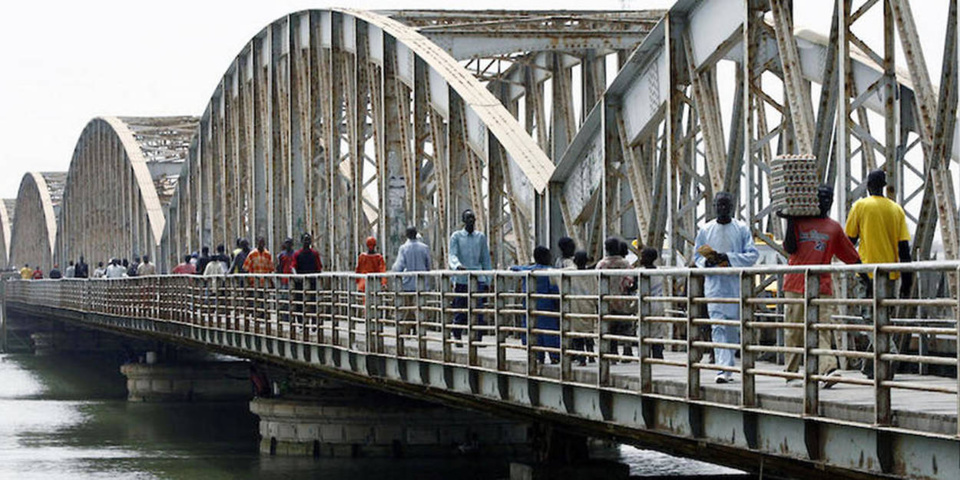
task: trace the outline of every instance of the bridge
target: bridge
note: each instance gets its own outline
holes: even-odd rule
[[[209,279],[166,276],[111,281],[6,283],[5,306],[13,314],[43,313],[61,321],[310,368],[381,388],[558,424],[753,470],[762,464],[784,473],[825,469],[841,474],[955,479],[958,468],[956,360],[926,351],[956,352],[956,269],[960,232],[954,189],[958,181],[956,4],[950,0],[939,90],[935,91],[908,0],[835,2],[831,30],[826,37],[794,27],[791,1],[681,0],[667,12],[367,11],[336,9],[292,13],[266,26],[233,58],[200,117],[98,117],[86,125],[66,172],[25,174],[18,196],[0,208],[0,250],[8,266],[52,267],[84,256],[88,262],[149,254],[166,273],[185,253],[262,234],[273,252],[284,238],[312,232],[326,268],[307,306],[282,292],[280,278],[229,278],[212,304]],[[839,305],[838,352],[824,352],[809,344],[799,352],[770,344],[770,336],[789,327],[776,320],[787,298],[759,298],[785,271],[778,243],[784,229],[770,201],[770,161],[779,153],[815,154],[823,180],[838,187],[837,219],[864,193],[866,172],[882,167],[891,179],[887,194],[905,206],[915,258],[936,263],[856,268],[914,268],[921,272],[911,299],[883,298],[884,285],[875,284],[876,300],[858,300],[845,280],[837,300],[803,299],[808,315],[822,305]],[[596,274],[596,366],[571,366],[569,326],[550,334],[519,326],[538,296],[522,289],[523,279],[501,269],[528,262],[535,245],[553,246],[565,234],[599,259],[604,237],[617,234],[664,251],[666,290],[663,298],[637,298],[637,322],[673,325],[662,335],[617,338],[599,326],[619,319],[602,306],[617,299],[604,289],[612,274]],[[714,346],[695,332],[709,321],[696,312],[710,300],[698,294],[699,271],[686,270],[698,226],[712,215],[709,199],[718,191],[730,191],[741,201],[737,213],[767,245],[763,268],[730,271],[744,284],[740,383],[730,386],[700,385],[700,352]],[[494,286],[490,292],[471,291],[466,313],[452,309],[447,271],[424,275],[413,307],[400,306],[398,288],[355,293],[354,257],[366,235],[376,235],[389,265],[408,225],[417,225],[438,264],[446,264],[446,242],[464,208],[473,208],[492,245]],[[837,389],[821,392],[815,358],[834,353],[846,364],[871,355],[879,371],[901,361],[946,375],[867,380],[850,371]],[[511,318],[503,324],[470,324],[485,340],[460,347],[448,338],[455,313]],[[903,338],[908,351],[857,352],[848,343],[860,333]],[[807,373],[790,375],[765,361],[782,353],[803,353]],[[518,342],[539,333],[561,336],[560,352]],[[612,340],[638,343],[639,357],[627,360],[607,347]],[[560,366],[538,366],[536,352],[560,354]],[[418,319],[398,332],[397,312],[407,308]],[[882,46],[863,39],[863,30],[882,31]],[[644,310],[659,302],[672,314],[647,316]],[[652,344],[667,346],[666,359],[651,358]],[[802,378],[804,389],[784,388],[783,379]],[[897,38],[906,54],[900,63],[895,55]],[[852,269],[831,268],[839,277],[851,277]],[[574,300],[561,286],[560,304]]]
[[[366,275],[335,273],[308,276],[242,275],[219,278],[173,275],[124,279],[15,281],[4,284],[7,315],[56,319],[73,324],[306,369],[378,389],[534,421],[555,423],[585,435],[608,437],[766,474],[804,476],[817,472],[853,478],[870,475],[909,478],[955,478],[959,474],[956,357],[889,350],[894,335],[957,336],[956,297],[897,300],[884,273],[904,269],[924,275],[957,274],[960,263],[929,262],[916,264],[843,267],[759,267],[725,272],[739,278],[745,294],[736,300],[703,297],[703,269],[613,271],[483,272],[489,291],[476,288],[480,274],[471,274],[472,291],[456,294],[450,287],[455,272]],[[819,272],[847,275],[865,270],[875,274],[875,298],[817,298]],[[703,353],[720,345],[699,334],[701,326],[725,323],[741,327],[740,360],[735,367],[722,367],[703,361]],[[749,294],[764,276],[803,271],[811,288],[803,299],[774,298]],[[819,348],[816,335],[819,330],[872,333],[878,347],[872,352]],[[845,359],[871,358],[878,374],[869,380],[855,370],[845,370],[839,378],[818,375],[818,359],[829,354]],[[873,323],[819,323],[817,309],[840,305],[870,311]],[[762,341],[764,332],[800,328],[808,339],[803,347],[779,347]],[[707,303],[732,301],[743,309],[740,321],[708,319],[703,311]],[[895,362],[952,368],[947,376],[904,374],[888,379]],[[806,324],[785,324],[774,319],[777,305],[802,304],[807,312]],[[807,366],[801,372],[787,372],[763,354],[790,353],[802,354]],[[898,318],[898,311],[921,306],[947,327]],[[539,276],[551,276],[559,286],[558,294],[539,294],[523,287]],[[608,293],[625,276],[637,275],[641,287],[633,296]],[[650,283],[659,282],[685,286],[686,295],[648,295]],[[627,319],[638,322],[636,337],[612,334],[610,324]],[[636,301],[637,315],[617,315],[609,306],[615,302]],[[710,381],[718,369],[737,373],[736,383],[718,385]],[[589,292],[572,291],[571,280],[579,275],[589,277]],[[593,305],[593,313],[573,313],[570,302],[587,300]],[[592,339],[599,348],[587,352],[573,347],[574,339]],[[560,329],[540,327],[538,317],[559,318]],[[418,290],[404,291],[402,277],[415,276]],[[636,354],[621,353],[612,342],[634,344]],[[540,299],[560,302],[558,310],[540,310]],[[590,320],[593,332],[571,327],[576,320]],[[668,346],[662,359],[652,355],[652,345]],[[355,280],[364,277],[368,290],[358,293]],[[801,379],[804,388],[789,387],[784,379]],[[468,300],[464,308],[451,307],[454,297]],[[456,314],[467,314],[466,324],[454,323]],[[593,359],[580,366],[577,357]]]

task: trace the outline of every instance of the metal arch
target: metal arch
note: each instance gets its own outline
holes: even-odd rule
[[[0,202],[0,265],[9,266],[8,261],[10,257],[10,251],[12,227],[13,212],[8,212],[7,204],[8,200],[5,199]]]
[[[55,256],[62,263],[84,255],[88,261],[94,262],[132,253],[156,256],[165,225],[164,207],[169,201],[171,184],[175,184],[185,152],[185,145],[195,133],[197,120],[193,117],[97,117],[88,122],[78,140],[71,161],[64,192],[63,213],[58,219]]]
[[[554,169],[553,163],[536,144],[519,126],[514,118],[492,94],[481,84],[471,77],[453,57],[423,35],[395,20],[366,11],[351,9],[331,9],[353,15],[380,27],[411,48],[416,55],[438,71],[451,88],[459,94],[467,105],[479,116],[481,121],[500,142],[511,157],[525,173],[536,191],[542,193],[545,189]]]
[[[838,42],[836,31],[829,39],[793,29],[789,4],[780,1],[690,0],[678,2],[632,55],[567,150],[552,179],[551,196],[569,204],[565,221],[594,246],[607,234],[633,233],[626,221],[629,210],[636,214],[640,240],[678,253],[667,261],[682,261],[690,251],[697,224],[709,213],[706,198],[719,188],[739,192],[746,205],[741,213],[757,236],[781,236],[781,223],[771,215],[768,172],[773,143],[783,153],[807,153],[818,144],[826,181],[838,182],[838,207],[842,214],[862,191],[860,180],[868,169],[882,167],[892,176],[889,194],[905,204],[916,202],[918,192],[904,192],[903,174],[919,176],[920,190],[939,187],[937,195],[924,194],[922,206],[906,205],[908,219],[917,223],[917,241],[933,227],[939,209],[945,253],[952,259],[957,248],[956,209],[948,170],[924,179],[930,167],[904,155],[914,145],[929,142],[920,131],[913,90],[915,62],[910,61],[911,79],[897,74],[891,60],[892,41],[878,53],[848,30],[846,42]],[[840,92],[846,91],[844,112],[850,117],[842,134],[833,134],[833,112],[838,109],[834,88],[822,89],[819,117],[814,120],[809,82],[824,83],[824,75],[836,75],[838,43],[848,47],[838,70],[845,72]],[[721,118],[717,89],[718,61],[724,59],[736,62],[736,93],[730,118]],[[910,26],[909,7],[894,15],[886,11],[885,32],[897,24]],[[837,14],[846,22],[853,22],[875,3],[869,1],[857,11]],[[881,114],[885,128],[870,130],[867,110]],[[944,61],[956,66],[956,46],[948,42]],[[773,110],[779,111],[780,125],[768,125]],[[957,136],[959,129],[947,121],[947,135]],[[724,124],[734,128],[728,140],[723,134]],[[760,78],[764,71],[774,73],[762,84]],[[775,17],[772,24],[763,19],[768,11]],[[911,143],[907,136],[916,133],[920,138]],[[937,198],[936,209],[927,197]]]
[[[265,235],[271,248],[285,237],[312,231],[327,268],[352,269],[362,238],[375,233],[389,262],[403,238],[405,225],[418,224],[442,264],[451,227],[458,223],[455,212],[468,206],[477,211],[480,226],[487,225],[491,190],[505,188],[518,205],[507,213],[515,229],[508,241],[518,244],[517,251],[531,253],[537,192],[543,192],[555,166],[501,103],[453,57],[412,28],[380,15],[349,9],[296,12],[273,22],[247,43],[228,68],[205,109],[168,214],[173,220],[162,243],[165,261],[174,261],[184,253],[220,243],[232,245],[236,237]],[[491,170],[503,169],[505,186],[490,187]],[[453,186],[468,177],[470,189]]]
[[[29,172],[23,176],[18,193],[10,247],[10,265],[20,265],[27,263],[40,266],[47,273],[53,265],[53,247],[56,235],[57,215],[62,198],[63,188],[66,172]]]

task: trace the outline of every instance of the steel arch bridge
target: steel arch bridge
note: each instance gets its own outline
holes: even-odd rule
[[[406,225],[418,226],[440,259],[462,208],[473,208],[490,238],[497,266],[528,261],[534,244],[550,244],[566,233],[598,255],[603,236],[617,233],[672,250],[671,262],[686,258],[697,225],[709,215],[707,198],[720,189],[738,192],[744,203],[740,213],[760,236],[778,237],[783,226],[770,215],[768,163],[775,153],[817,153],[825,180],[836,183],[844,207],[862,194],[860,180],[869,168],[885,167],[893,180],[890,194],[903,203],[915,228],[917,257],[957,257],[959,225],[953,192],[958,180],[949,160],[956,158],[956,33],[951,9],[939,94],[934,91],[908,1],[838,2],[829,37],[796,30],[789,1],[680,1],[668,12],[365,11],[338,9],[297,12],[277,20],[258,33],[231,62],[200,118],[92,119],[77,144],[63,194],[62,216],[38,193],[21,192],[41,200],[20,199],[11,239],[4,236],[9,262],[62,263],[84,254],[90,260],[153,253],[165,269],[184,252],[263,234],[274,247],[285,237],[312,231],[329,268],[348,270],[364,236],[377,235],[386,256],[396,251]],[[886,44],[874,47],[853,32],[881,26]],[[894,30],[907,53],[905,74],[897,70]],[[869,9],[882,9],[883,25],[860,25]],[[51,254],[27,253],[17,242],[37,243]]]

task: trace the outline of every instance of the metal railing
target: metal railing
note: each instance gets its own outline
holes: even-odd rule
[[[110,280],[71,280],[9,281],[5,287],[6,301],[54,308],[235,331],[370,354],[455,365],[552,382],[757,409],[763,394],[791,395],[782,382],[795,379],[803,383],[794,396],[803,407],[782,413],[826,418],[820,403],[827,381],[854,390],[872,406],[871,425],[900,427],[892,401],[893,392],[920,392],[924,395],[952,397],[954,420],[958,403],[958,299],[949,288],[939,288],[940,297],[923,293],[924,298],[898,298],[889,272],[912,272],[930,285],[930,278],[956,282],[960,262],[919,262],[908,264],[796,267],[776,266],[736,269],[567,270],[393,273],[377,274],[328,273],[313,275],[150,276]],[[819,361],[828,355],[854,362],[872,359],[876,374],[872,380],[853,373],[827,377],[818,370]],[[728,371],[738,375],[737,384],[717,387],[736,393],[736,400],[708,394],[700,380],[702,371]],[[703,294],[707,275],[733,276],[739,282],[741,295],[736,298],[707,298]],[[787,272],[805,275],[806,293],[793,299],[763,288]],[[895,348],[918,338],[937,338],[954,349],[944,356]],[[908,375],[906,380],[889,378],[896,363],[941,367],[941,376]],[[732,368],[706,362],[704,354],[715,347],[734,350],[741,358]],[[740,329],[740,343],[717,343],[703,329],[719,325]],[[737,304],[740,318],[712,318],[704,313],[708,304]],[[803,345],[786,346],[770,340],[772,331],[803,330]],[[872,298],[862,298],[851,288],[860,272],[872,275]],[[787,353],[802,356],[802,368],[791,373],[771,359]],[[825,273],[834,275],[834,298],[818,297],[819,275]],[[786,323],[782,312],[788,304],[802,307],[804,322]],[[871,335],[873,349],[854,349],[851,337]],[[825,346],[817,343],[819,331],[834,332],[834,341]],[[836,310],[823,322],[818,312],[823,307]],[[357,290],[360,279],[365,281],[365,292]],[[956,435],[956,430],[933,433]]]

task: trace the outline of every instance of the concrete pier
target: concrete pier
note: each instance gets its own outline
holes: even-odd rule
[[[241,361],[208,361],[196,362],[160,364],[132,363],[121,366],[121,371],[127,378],[128,400],[134,402],[189,402],[212,401],[233,401],[249,399],[252,395],[249,377],[249,362]]]
[[[510,457],[524,456],[530,453],[528,425],[473,412],[459,410],[397,396],[382,394],[355,387],[332,384],[327,388],[315,390],[313,394],[278,398],[255,398],[250,405],[251,411],[260,417],[261,453],[273,455],[328,457],[448,457],[471,455]]]

